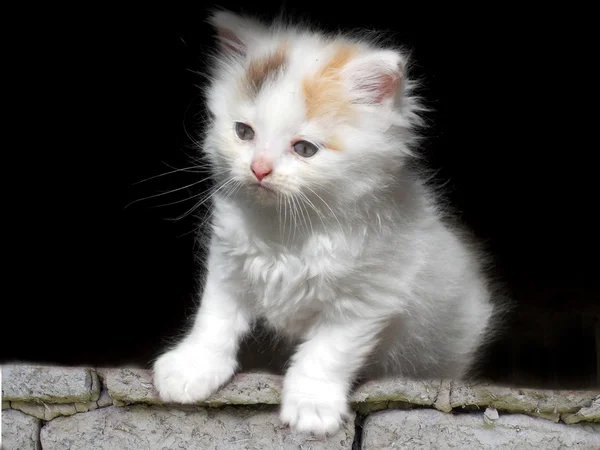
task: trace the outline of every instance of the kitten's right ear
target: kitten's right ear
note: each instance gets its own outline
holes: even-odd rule
[[[251,43],[253,34],[261,28],[261,24],[251,19],[224,10],[220,10],[212,13],[208,21],[215,29],[217,33],[217,38],[221,48],[224,53],[244,57],[246,56],[248,48]]]

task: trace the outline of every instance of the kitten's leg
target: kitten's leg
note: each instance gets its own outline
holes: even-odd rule
[[[235,291],[235,284],[223,276],[227,269],[221,264],[219,254],[212,249],[208,263],[208,274],[201,304],[191,331],[175,348],[162,355],[154,364],[154,384],[161,398],[166,402],[191,403],[203,400],[210,396],[232,377],[237,367],[237,354],[240,339],[250,328],[250,315],[242,299],[238,299],[240,293]]]
[[[292,359],[292,363],[285,377],[281,413],[281,420],[298,431],[309,432],[321,437],[336,433],[345,419],[350,415],[348,396],[351,384],[376,344],[378,335],[383,326],[378,320],[368,321],[355,320],[351,322],[321,323],[311,331],[309,338],[300,346]]]

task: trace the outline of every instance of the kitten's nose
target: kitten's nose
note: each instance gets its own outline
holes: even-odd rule
[[[269,163],[262,161],[256,161],[251,164],[251,169],[254,174],[259,181],[260,181],[265,177],[272,171],[272,167]]]

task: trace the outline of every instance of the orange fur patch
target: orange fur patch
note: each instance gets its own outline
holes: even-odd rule
[[[275,76],[285,67],[287,59],[287,48],[285,45],[281,45],[276,51],[263,58],[251,61],[247,70],[243,84],[248,94],[253,96],[257,95],[266,81],[270,78]]]
[[[341,150],[342,146],[339,138],[335,136],[329,138],[326,143],[325,146],[330,149],[333,150],[337,151]]]
[[[308,119],[329,115],[340,116],[347,116],[351,114],[351,104],[341,84],[340,71],[357,52],[355,46],[345,45],[338,48],[333,57],[315,74],[303,81],[303,88],[306,104]]]

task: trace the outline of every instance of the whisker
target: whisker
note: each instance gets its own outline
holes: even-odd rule
[[[198,229],[195,225],[191,230],[187,232],[177,236],[177,238],[181,238],[188,235],[192,233],[194,233],[198,231]]]
[[[284,217],[283,228],[283,232],[285,232],[287,225],[287,196],[284,195],[283,197],[284,203]],[[283,239],[283,234],[281,235],[282,239]]]
[[[290,198],[293,216],[293,225],[292,230],[293,228],[292,244],[295,240],[296,232],[297,226],[298,228],[297,221],[297,212],[295,199],[293,195],[291,195]]]
[[[297,205],[300,214],[305,228],[305,230],[308,234],[308,223],[306,219],[304,210],[303,205],[301,201],[301,199],[296,196],[294,196],[296,200],[294,200]]]
[[[290,225],[288,228],[287,232],[286,245],[289,245],[290,241],[291,233],[291,229],[293,225],[292,222],[292,214],[291,203],[289,197],[286,197],[286,209],[289,209],[290,213]]]
[[[190,170],[195,168],[198,166],[193,166],[182,168],[174,168],[165,163],[165,165],[166,165],[174,169],[170,171],[153,176],[149,177],[133,183],[130,185],[132,186],[146,182],[150,180],[154,179],[175,173],[182,172],[189,172],[196,173],[196,171]]]
[[[338,224],[340,228],[341,233],[344,238],[345,243],[347,244],[346,236],[343,228],[337,216],[333,210],[323,198],[311,188],[308,186],[305,187],[310,190],[316,197],[320,199],[323,203],[329,210]]]
[[[218,186],[206,199],[202,200],[195,205],[183,214],[176,218],[172,219],[173,220],[180,220],[185,217],[187,216],[197,209],[216,194],[217,192],[229,184],[235,181],[232,177]]]
[[[282,232],[281,225],[282,227],[281,218],[281,211],[280,206],[281,194],[278,192],[276,193],[277,197],[277,203],[276,207],[277,215],[278,231],[278,235],[281,236]]]
[[[207,172],[212,171],[213,167],[211,163],[206,162],[199,158],[191,158],[191,161],[195,163],[195,165],[188,168],[180,169],[192,173],[203,172]],[[172,168],[177,170],[178,169],[165,162],[164,164],[168,167]],[[197,170],[190,170],[195,169]]]
[[[185,186],[168,191],[139,199],[133,201],[126,205],[124,208],[125,209],[135,203],[153,198],[154,198],[169,194],[186,189],[203,182],[210,179],[211,178],[215,175],[211,175],[207,177],[195,182]]]
[[[177,204],[189,201],[195,198],[200,197],[206,194],[206,192],[200,192],[200,193],[192,195],[191,197],[188,197],[184,199],[171,202],[154,206],[149,207],[151,208],[160,208]]]
[[[329,236],[329,228],[330,228],[325,222],[329,223],[328,219],[323,214],[314,204],[307,195],[302,192],[300,192],[300,193],[312,209],[316,214],[320,221],[326,234]]]
[[[212,208],[207,208],[207,212],[204,217],[199,226],[200,228],[204,227],[207,222],[213,217],[214,213],[214,209]],[[231,196],[235,194],[243,184],[243,182],[239,181],[238,180],[234,187],[230,189],[228,189],[227,193],[224,194],[227,196]]]
[[[187,114],[192,103],[192,102],[198,98],[197,94],[194,98],[192,98],[188,104],[184,113],[184,117],[182,121],[183,127],[184,132],[188,138],[193,144],[199,148],[203,147],[202,146],[200,139],[196,139],[190,135],[190,134],[187,129],[185,121]]]
[[[311,231],[311,234],[314,235],[314,230],[312,222],[310,213],[306,207],[306,202],[307,198],[305,194],[301,192],[297,193],[299,194],[301,202],[302,207],[306,210],[306,213],[310,227]]]

